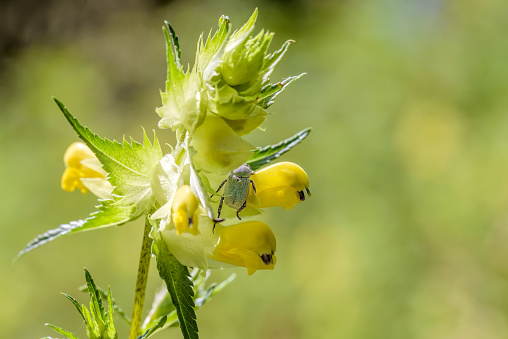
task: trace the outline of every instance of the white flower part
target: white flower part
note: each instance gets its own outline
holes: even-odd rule
[[[165,218],[167,223],[171,215],[171,209],[172,201],[178,187],[183,186],[182,168],[176,164],[172,155],[170,154],[166,154],[155,168],[151,184],[153,193],[157,201],[162,206],[151,216],[152,220]]]
[[[217,261],[210,258],[214,251],[215,247],[219,240],[219,233],[216,231],[212,233],[213,223],[204,213],[199,216],[198,236],[187,232],[178,235],[171,220],[169,224],[162,219],[160,223],[160,230],[165,241],[169,249],[179,262],[188,267],[197,267],[203,269],[232,268],[237,266],[226,263]]]
[[[114,188],[106,179],[102,178],[81,178],[80,180],[86,188],[100,199],[105,199],[109,200],[113,198],[112,192]]]
[[[91,158],[88,158],[81,161],[81,164],[98,173],[104,177],[102,178],[86,178],[84,177],[80,179],[83,184],[88,190],[101,199],[113,199],[112,192],[114,188],[109,182],[106,178],[108,173],[102,168],[102,165],[99,160],[95,157]]]

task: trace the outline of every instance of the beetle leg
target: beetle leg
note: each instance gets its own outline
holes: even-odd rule
[[[239,213],[246,207],[246,201],[244,201],[243,205],[238,209],[236,214],[238,219],[241,220],[240,215],[239,217]]]
[[[222,221],[220,218],[220,214],[222,209],[224,198],[225,197],[221,197],[219,204],[218,210],[218,214],[216,219],[214,220],[214,224],[212,229],[212,233],[214,233],[214,230],[217,222]]]
[[[227,181],[227,179],[225,180],[221,183],[216,191],[217,194],[219,191]],[[209,197],[211,198],[215,195],[213,194]]]
[[[256,189],[254,181],[251,179],[250,180],[251,185],[252,183],[252,187],[254,191],[254,193],[256,193]]]

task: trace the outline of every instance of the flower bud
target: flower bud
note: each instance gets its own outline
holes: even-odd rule
[[[268,48],[273,37],[273,33],[266,33],[262,30],[256,37],[246,40],[254,27],[252,26],[250,30],[245,32],[237,37],[233,37],[226,46],[224,54],[221,59],[222,62],[220,71],[225,82],[229,85],[234,87],[239,86],[240,93],[253,85],[261,78],[260,73],[263,66],[265,56]],[[260,90],[260,83],[258,86]]]
[[[280,206],[286,209],[292,209],[297,203],[305,200],[304,189],[310,197],[309,184],[309,180],[305,171],[299,166],[290,162],[280,162],[264,168],[256,172],[251,177],[255,184],[256,188],[256,192],[254,197],[254,192],[250,192],[247,202],[254,207],[269,207]]]
[[[73,142],[67,149],[64,155],[64,161],[66,168],[61,180],[61,186],[63,190],[71,192],[78,188],[84,195],[90,188],[85,183],[87,179],[101,179],[106,182],[106,173],[103,169],[99,161],[91,150],[82,142]],[[108,191],[111,192],[112,188]]]
[[[194,235],[198,235],[198,211],[199,203],[189,185],[183,185],[176,192],[172,205],[172,219],[178,235],[181,235],[185,231],[189,230]]]

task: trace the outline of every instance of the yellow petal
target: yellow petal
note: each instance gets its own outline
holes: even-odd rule
[[[177,191],[174,198],[172,206],[172,218],[178,235],[181,235],[184,231],[190,230],[192,234],[197,235],[198,233],[198,217],[197,210],[199,206],[199,202],[192,191],[190,185],[182,185]]]
[[[64,162],[66,166],[66,170],[65,170],[61,180],[61,186],[63,190],[72,191],[77,188],[83,193],[86,193],[88,190],[81,180],[81,178],[105,178],[105,173],[96,171],[88,166],[90,164],[94,164],[97,159],[94,153],[82,142],[73,142],[67,149],[64,155]]]
[[[249,275],[254,273],[257,269],[273,269],[276,261],[274,254],[276,247],[276,242],[274,234],[266,224],[258,221],[249,221],[222,228],[218,228],[219,236],[219,241],[211,258],[218,261],[228,263],[233,265],[246,267]]]
[[[305,200],[304,190],[310,197],[309,184],[309,180],[305,171],[299,166],[290,162],[280,162],[267,167],[255,172],[251,177],[255,184],[256,188],[256,195],[251,189],[247,202],[254,207],[269,207],[280,206],[286,209],[291,209],[299,202]],[[258,201],[256,202],[256,196]]]

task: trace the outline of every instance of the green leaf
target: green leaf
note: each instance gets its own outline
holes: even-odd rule
[[[162,152],[158,140],[155,134],[153,145],[148,139],[144,131],[143,145],[133,140],[129,143],[125,140],[121,143],[101,138],[79,123],[76,118],[72,116],[60,101],[54,99],[79,136],[92,150],[96,155],[109,175],[108,179],[115,187],[113,193],[115,200],[103,200],[97,211],[91,214],[89,218],[60,225],[58,228],[48,231],[38,236],[27,244],[23,250],[19,252],[15,260],[19,259],[22,255],[63,235],[96,228],[120,225],[137,218],[149,208],[153,199],[151,186],[152,172],[162,157]]]
[[[112,289],[108,288],[108,294],[107,298],[108,304],[108,309],[106,325],[106,329],[105,333],[106,337],[105,339],[115,339],[118,337],[117,334],[113,316],[113,303],[111,294],[111,290]]]
[[[45,324],[45,325],[51,328],[56,332],[60,334],[64,335],[69,339],[78,339],[74,334],[59,327],[51,324]]]
[[[83,311],[82,306],[78,303],[76,299],[69,295],[64,293],[61,294],[63,295],[72,302],[84,320],[86,321]]]
[[[266,56],[264,62],[262,69],[263,74],[263,78],[262,83],[263,85],[268,81],[269,77],[273,71],[276,66],[280,61],[287,51],[290,44],[294,42],[293,40],[288,40],[283,44],[281,48],[273,53]]]
[[[72,221],[67,224],[63,224],[56,228],[39,235],[27,244],[24,249],[20,251],[14,260],[15,261],[22,257],[25,254],[55,239],[64,235],[98,228],[121,225],[135,218],[137,206],[135,204],[130,206],[124,206],[114,203],[110,200],[104,200],[98,208],[98,210],[90,215],[90,217],[84,220]]]
[[[144,132],[143,144],[137,142],[131,139],[130,143],[124,139],[122,143],[112,140],[104,139],[90,131],[87,127],[82,126],[75,117],[71,115],[64,105],[56,99],[54,99],[57,104],[65,116],[80,138],[85,142],[96,155],[102,164],[104,169],[108,174],[108,181],[114,186],[113,195],[117,196],[115,202],[122,206],[129,206],[136,205],[136,209],[132,218],[137,217],[144,213],[146,209],[150,207],[150,202],[152,198],[150,182],[151,184],[152,173],[155,167],[162,157],[162,152],[157,138],[154,134],[154,139],[153,146]]]
[[[263,87],[260,94],[259,98],[256,104],[262,108],[265,109],[272,105],[275,99],[289,84],[306,74],[304,73],[297,76],[293,76],[285,79],[281,82],[274,84],[270,84]]]
[[[85,277],[90,297],[90,309],[92,313],[93,318],[99,323],[100,331],[101,333],[105,316],[105,311],[103,306],[101,297],[93,280],[90,274],[85,267]]]
[[[226,41],[230,33],[231,22],[227,16],[222,16],[219,20],[219,26],[218,30],[214,33],[213,37],[209,33],[206,43],[203,45],[202,35],[198,44],[198,49],[196,55],[195,67],[196,67],[198,72],[203,73],[204,70],[212,60],[217,53],[223,48]]]
[[[154,241],[152,247],[152,251],[156,258],[157,268],[160,276],[165,282],[178,316],[182,333],[185,339],[198,339],[198,330],[194,308],[193,293],[192,283],[189,278],[188,268],[180,263],[169,250],[160,233],[155,229],[154,236]]]
[[[137,338],[138,339],[145,339],[147,338],[157,330],[157,329],[162,328],[162,327],[165,323],[167,319],[167,316],[164,316],[159,320],[160,321],[148,330],[142,335]]]
[[[85,320],[86,327],[89,338],[99,338],[101,334],[97,323],[93,317],[90,313],[90,311],[83,305],[82,304],[83,313]]]
[[[175,32],[173,28],[168,21],[165,21],[166,28],[165,29],[166,40],[167,44],[167,48],[171,48],[172,53],[174,58],[175,66],[179,68],[183,67],[182,66],[181,63],[181,51],[180,49],[178,37]],[[171,38],[171,42],[170,43],[169,38]],[[175,54],[176,51],[176,56]]]
[[[129,325],[131,324],[131,320],[130,318],[116,302],[115,298],[109,295],[109,289],[107,293],[103,288],[97,287],[97,289],[99,292],[102,298],[108,300],[108,304],[110,296],[113,310],[117,314]],[[78,289],[82,292],[88,292],[88,287],[85,284]]]
[[[265,147],[256,149],[247,163],[254,171],[265,165],[271,161],[276,159],[297,145],[301,142],[307,137],[311,130],[311,128],[306,128],[288,139],[284,140],[277,144],[265,146]]]

